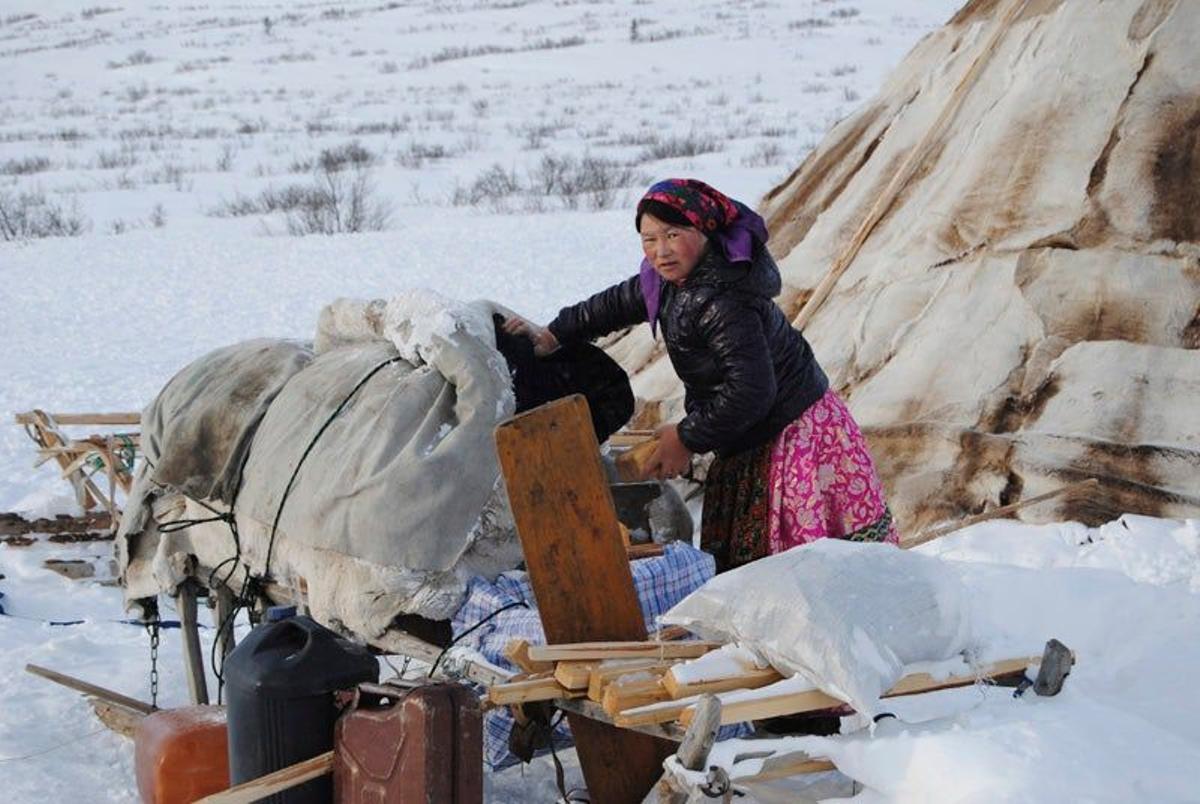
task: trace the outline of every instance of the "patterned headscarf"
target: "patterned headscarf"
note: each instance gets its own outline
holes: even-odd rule
[[[638,204],[635,222],[639,228],[642,215],[649,201],[660,203],[679,213],[697,229],[706,235],[731,263],[750,263],[755,243],[762,245],[768,241],[768,232],[763,218],[748,207],[698,180],[673,178],[661,181],[651,186]],[[652,333],[656,333],[657,316],[663,281],[647,259],[643,259],[638,273]]]
[[[695,179],[680,179],[674,178],[661,181],[651,186],[638,204],[636,216],[636,221],[640,229],[640,220],[648,202],[659,202],[679,212],[697,229],[708,236],[725,228],[738,217],[738,208],[732,200],[705,183]]]

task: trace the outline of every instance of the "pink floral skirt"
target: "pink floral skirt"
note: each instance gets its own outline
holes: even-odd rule
[[[702,546],[716,557],[720,571],[824,537],[898,543],[898,535],[864,437],[842,400],[831,389],[769,443],[714,462],[707,478],[702,524]]]

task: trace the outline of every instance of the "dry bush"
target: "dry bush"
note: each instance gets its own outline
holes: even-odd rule
[[[720,146],[714,137],[692,132],[684,136],[674,136],[663,139],[656,139],[647,145],[639,156],[639,161],[653,161],[681,157],[691,157],[720,150]]]
[[[27,192],[16,194],[0,191],[0,240],[10,241],[81,235],[87,228],[88,222],[73,202],[68,208],[50,200],[42,192]]]
[[[350,168],[332,169],[323,164],[317,168],[315,180],[304,202],[286,213],[287,231],[293,235],[353,233],[386,229],[391,219],[391,207],[386,201],[377,198],[369,164],[355,163]]]
[[[51,169],[50,159],[40,156],[35,157],[26,157],[19,159],[10,159],[0,164],[0,175],[30,175]]]

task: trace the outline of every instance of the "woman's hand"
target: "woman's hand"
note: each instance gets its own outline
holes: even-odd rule
[[[506,319],[501,328],[510,335],[520,335],[528,338],[533,342],[535,355],[541,357],[556,351],[560,345],[553,333],[547,328],[538,326],[518,316],[514,316]]]
[[[677,425],[671,424],[659,428],[656,434],[658,449],[647,464],[647,471],[649,475],[659,479],[676,477],[686,472],[690,467],[693,453],[679,439]]]

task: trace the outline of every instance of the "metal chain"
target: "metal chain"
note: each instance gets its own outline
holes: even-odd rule
[[[160,616],[156,610],[147,624],[147,629],[150,636],[150,655],[151,659],[150,670],[150,683],[151,705],[156,709],[159,682],[158,663],[158,653],[160,637]]]

